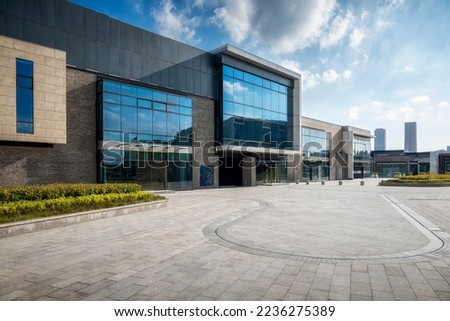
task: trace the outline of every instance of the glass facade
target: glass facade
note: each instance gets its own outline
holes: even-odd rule
[[[288,106],[289,88],[286,86],[223,64],[222,99],[222,128],[223,132],[222,140],[223,144],[252,146],[257,147],[269,147],[283,149],[291,148],[292,144],[288,142]]]
[[[353,150],[354,164],[353,168],[354,178],[360,178],[371,177],[371,139],[366,137],[358,136],[355,135],[353,141]]]
[[[17,133],[22,133],[33,134],[34,130],[33,111],[34,107],[33,102],[33,62],[17,58],[16,61],[16,129]]]
[[[398,162],[400,163],[377,163],[376,166],[376,171],[379,177],[388,178],[390,178],[398,176],[402,176],[407,174],[407,166],[406,162],[402,163]]]
[[[100,181],[105,182],[132,181],[153,189],[192,189],[192,153],[190,147],[192,143],[192,100],[186,97],[144,87],[136,86],[109,80],[102,80],[98,82],[97,97],[99,108],[99,140],[104,141],[100,155]]]
[[[331,133],[322,130],[305,127],[302,127],[303,156],[302,169],[302,176],[303,180],[321,180],[330,178],[329,169],[330,145]]]

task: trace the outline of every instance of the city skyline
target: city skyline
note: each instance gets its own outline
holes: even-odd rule
[[[417,123],[415,122],[405,122],[405,126],[404,145],[404,150],[407,152],[417,152]]]
[[[378,128],[374,130],[375,141],[374,146],[374,150],[386,150],[386,130],[383,128]]]

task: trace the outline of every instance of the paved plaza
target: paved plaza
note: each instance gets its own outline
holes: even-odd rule
[[[247,188],[229,188],[168,193],[169,205],[164,208],[0,239],[0,300],[450,300],[450,187],[430,188],[380,187],[377,180],[369,179],[361,187],[359,180],[347,181],[340,187],[337,182],[267,186]]]

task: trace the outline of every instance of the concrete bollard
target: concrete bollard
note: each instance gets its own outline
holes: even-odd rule
[[[310,181],[308,180],[306,180],[306,185],[309,185]]]
[[[297,178],[296,183],[297,184],[299,184],[299,180]]]
[[[322,180],[321,183],[321,185],[325,185],[325,181]]]
[[[364,184],[364,181],[361,181],[360,184],[362,186],[364,186],[365,182]]]
[[[343,182],[341,181],[337,182],[340,184],[338,185],[343,185]]]

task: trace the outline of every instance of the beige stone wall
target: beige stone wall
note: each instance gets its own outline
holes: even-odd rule
[[[6,37],[0,35],[0,140],[7,141],[30,142],[57,144],[66,144],[67,140],[66,109],[66,52]],[[16,132],[16,58],[32,61],[34,70],[33,80],[34,112],[34,134],[22,134]]]

